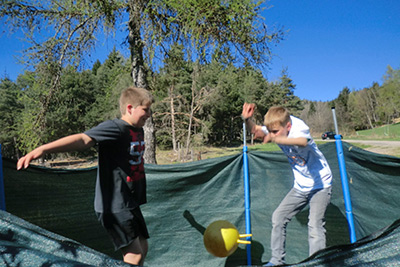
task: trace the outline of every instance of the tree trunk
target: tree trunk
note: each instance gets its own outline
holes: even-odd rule
[[[188,154],[191,141],[191,130],[193,122],[194,110],[194,98],[192,98],[191,108],[189,118],[189,122],[187,132],[187,138],[186,142],[185,157]],[[193,97],[193,93],[192,91],[192,95]]]
[[[172,142],[173,146],[173,150],[176,152],[178,151],[177,146],[176,134],[175,127],[175,118],[174,99],[174,85],[171,85],[169,94],[170,100],[170,104],[171,122]]]
[[[156,157],[156,147],[155,132],[153,117],[150,117],[146,122],[143,128],[144,130],[146,150],[145,149],[144,159],[145,163],[156,164],[157,164]]]
[[[17,139],[15,136],[13,139],[14,143],[14,147],[15,153],[16,158],[19,160],[21,156],[20,157],[20,152],[17,145]]]
[[[196,64],[193,70],[192,81],[192,89],[191,87],[192,95],[191,106],[190,111],[188,128],[187,133],[186,147],[185,156],[188,154],[189,150],[190,143],[191,137],[191,130],[193,122],[194,113],[195,97],[196,84],[197,76],[197,66]]]
[[[374,127],[371,120],[370,116],[367,114],[366,115],[367,119],[371,129],[375,128]]]
[[[144,66],[143,49],[143,43],[140,32],[141,28],[141,14],[145,4],[141,1],[130,0],[129,5],[129,21],[128,25],[129,29],[128,41],[130,46],[132,66],[132,73],[133,82],[136,87],[144,88],[148,88],[146,77],[146,71]],[[144,137],[146,146],[144,157],[146,163],[156,164],[156,148],[155,133],[154,122],[151,116],[146,122],[143,128],[145,135]]]

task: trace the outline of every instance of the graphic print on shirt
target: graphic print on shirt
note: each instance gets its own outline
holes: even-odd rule
[[[298,152],[295,149],[291,148],[282,148],[287,156],[292,167],[293,166],[305,166],[306,162],[306,160],[300,156]]]
[[[144,167],[143,156],[145,149],[145,143],[143,139],[143,133],[130,130],[130,135],[132,138],[132,140],[130,144],[130,152],[129,150],[130,158],[129,162],[130,166],[130,172],[131,170],[130,176],[127,177],[127,182],[132,182],[140,180],[144,178]]]

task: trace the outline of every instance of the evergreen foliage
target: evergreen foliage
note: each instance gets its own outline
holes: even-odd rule
[[[262,111],[281,102],[290,107],[301,107],[299,98],[294,95],[295,86],[285,73],[280,82],[269,82],[262,76],[261,72],[248,65],[244,67],[237,67],[221,60],[217,57],[209,63],[202,64],[185,59],[182,45],[176,45],[170,52],[162,67],[149,78],[152,91],[157,100],[153,108],[156,126],[158,130],[158,142],[161,147],[170,148],[175,142],[175,150],[178,143],[188,151],[190,147],[204,145],[227,145],[240,143],[242,131],[241,109],[244,101],[252,101],[257,103]],[[47,108],[43,126],[37,118],[43,108],[43,100],[47,93],[45,81],[50,85],[51,79],[45,69],[21,74],[15,83],[7,79],[2,79],[0,85],[0,94],[8,96],[1,99],[0,108],[5,109],[12,105],[12,112],[6,112],[7,116],[2,117],[1,124],[5,130],[0,140],[8,156],[17,158],[20,152],[25,153],[36,146],[73,133],[82,132],[105,120],[119,116],[118,99],[121,90],[130,85],[129,61],[113,50],[103,64],[96,62],[91,70],[79,71],[76,67],[68,66],[62,69],[60,87]],[[172,114],[176,122],[172,126]],[[261,119],[263,113],[256,115]],[[175,138],[171,135],[175,131]]]
[[[255,115],[256,122],[262,124],[263,116],[270,107],[276,105],[284,105],[295,115],[300,117],[306,121],[315,135],[328,130],[334,130],[331,107],[335,107],[341,133],[349,134],[353,131],[372,128],[392,122],[399,117],[400,105],[398,95],[400,88],[400,72],[389,66],[382,85],[375,83],[370,87],[355,91],[345,87],[333,101],[327,102],[300,100],[295,94],[295,85],[285,70],[280,79],[272,82],[264,78],[260,71],[249,65],[238,67],[216,54],[211,62],[202,64],[186,59],[182,45],[175,45],[160,69],[147,77],[156,101],[153,107],[158,140],[159,148],[187,149],[204,145],[239,145],[242,139],[242,130],[241,109],[244,102],[255,102],[258,109]],[[119,116],[118,99],[120,92],[131,84],[130,69],[130,62],[114,49],[102,65],[98,60],[91,70],[79,71],[76,67],[68,66],[62,69],[62,77],[59,90],[48,107],[44,119],[44,125],[36,118],[43,108],[43,101],[49,92],[45,89],[51,82],[51,77],[46,68],[39,68],[33,72],[27,71],[19,76],[16,83],[7,78],[0,79],[0,111],[2,115],[0,119],[2,152],[4,156],[15,158],[40,144],[71,134],[84,131],[107,119],[111,119]]]

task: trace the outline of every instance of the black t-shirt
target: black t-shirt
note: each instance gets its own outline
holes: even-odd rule
[[[115,213],[125,209],[133,209],[146,202],[146,184],[144,168],[143,155],[145,149],[143,128],[134,128],[126,122],[120,119],[116,119],[106,121],[91,129],[84,133],[95,140],[98,146],[98,166],[95,197],[95,211],[102,213]]]

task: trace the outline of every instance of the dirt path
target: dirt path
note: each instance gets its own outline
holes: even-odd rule
[[[389,141],[381,140],[383,141],[375,140],[343,140],[343,141],[354,144],[354,145],[361,144],[368,146],[369,147],[363,147],[364,150],[370,151],[376,153],[390,155],[400,157],[400,141]],[[330,142],[334,142],[334,140],[325,140],[323,141]]]

